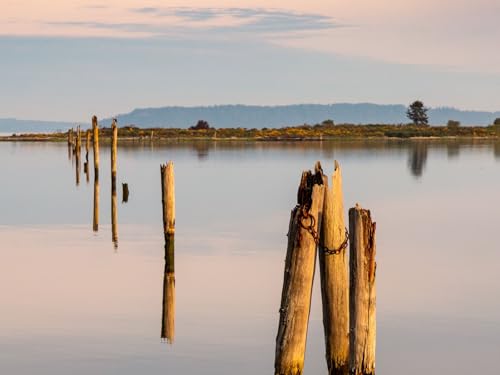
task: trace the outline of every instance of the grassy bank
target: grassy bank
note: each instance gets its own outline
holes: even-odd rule
[[[215,139],[219,140],[230,139],[269,141],[293,141],[331,139],[393,138],[498,138],[500,134],[500,127],[496,126],[478,127],[458,127],[454,128],[439,126],[389,125],[353,125],[349,124],[335,125],[318,124],[268,129],[227,128],[198,130],[171,128],[160,128],[146,129],[129,126],[119,128],[118,134],[120,138],[133,140],[138,139],[171,140]],[[68,133],[31,134],[23,134],[0,137],[1,141],[65,141]],[[100,128],[100,136],[104,138],[111,138],[111,128]]]

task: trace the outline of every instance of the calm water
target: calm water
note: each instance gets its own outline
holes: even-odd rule
[[[487,142],[453,143],[419,142],[325,143],[281,144],[203,143],[157,146],[146,144],[120,145],[118,156],[118,249],[111,242],[110,151],[104,145],[101,152],[99,233],[92,232],[93,175],[88,184],[83,173],[78,188],[75,184],[76,174],[65,144],[23,143],[0,143],[2,165],[0,205],[0,374],[272,374],[289,214],[295,203],[296,190],[302,169],[309,169],[317,159],[322,161],[326,174],[331,174],[335,158],[343,167],[345,203],[347,209],[357,202],[370,209],[377,224],[377,258],[378,318],[377,369],[379,374],[498,374],[498,354],[500,350],[500,236],[500,146]],[[175,338],[172,345],[161,339],[164,267],[159,164],[171,159],[175,162],[177,210],[175,270]],[[317,272],[312,305],[305,374],[321,374],[326,372],[318,276]],[[130,184],[129,203],[121,203],[121,182]]]

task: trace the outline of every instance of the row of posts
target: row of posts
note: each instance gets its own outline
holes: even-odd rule
[[[87,130],[85,146],[86,152],[84,164],[84,171],[88,183],[90,178],[89,155],[92,140],[94,171],[93,219],[93,230],[97,233],[99,226],[99,169],[100,165],[99,150],[99,127],[97,117],[93,115],[92,122],[92,130]],[[111,215],[112,239],[116,249],[118,245],[117,212],[117,161],[118,129],[116,120],[113,120],[111,128],[112,135],[111,146]],[[82,132],[79,125],[76,130],[68,129],[68,154],[70,158],[74,154],[76,167],[76,185],[80,185],[80,169],[82,141]],[[123,202],[127,202],[129,193],[128,184],[123,184]]]

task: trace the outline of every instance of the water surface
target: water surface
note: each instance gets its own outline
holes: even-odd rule
[[[112,244],[111,215],[110,154],[106,145],[101,150],[99,232],[92,232],[94,182],[92,165],[88,184],[82,168],[78,187],[73,157],[68,158],[66,144],[42,143],[0,143],[2,166],[0,205],[0,374],[138,374],[272,374],[289,215],[294,204],[301,170],[311,168],[316,160],[322,161],[326,174],[331,174],[335,158],[342,164],[346,210],[357,202],[370,209],[377,224],[377,262],[378,314],[377,371],[381,374],[443,374],[498,373],[496,357],[500,351],[499,252],[498,228],[500,208],[500,146],[491,142],[360,141],[356,142],[242,143],[120,144],[118,154],[118,248]],[[161,339],[165,266],[161,211],[160,164],[173,159],[176,173],[175,336],[172,345]],[[326,373],[318,277],[316,273],[306,356],[306,374]],[[121,203],[121,185],[128,182],[131,192],[128,203]]]

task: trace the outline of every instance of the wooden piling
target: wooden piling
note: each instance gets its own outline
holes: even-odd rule
[[[350,256],[350,375],[375,375],[376,324],[376,264],[375,260],[376,250],[375,234],[376,224],[372,221],[370,211],[363,209],[358,205],[349,210]]]
[[[127,203],[128,201],[129,196],[129,192],[128,183],[122,183],[122,203]]]
[[[84,172],[86,176],[86,182],[89,183],[90,176],[89,165],[89,155],[91,136],[91,131],[88,129],[87,128],[86,135],[86,152],[84,166]]]
[[[97,117],[93,115],[92,119],[93,139],[93,145],[94,167],[94,198],[93,221],[93,230],[98,232],[99,220],[99,130],[98,126]]]
[[[93,115],[92,119],[93,137],[93,145],[94,167],[94,175],[96,179],[98,179],[99,173],[99,131],[97,117]]]
[[[294,375],[301,374],[303,370],[310,307],[315,265],[317,243],[324,198],[323,174],[318,161],[314,174],[309,171],[303,172],[298,191],[298,204],[292,211],[289,225],[287,253],[285,263],[284,279],[281,302],[279,325],[276,340],[275,367],[275,375]]]
[[[331,375],[349,375],[349,298],[347,244],[348,240],[344,217],[344,212],[341,169],[336,160],[332,180],[332,187],[326,186],[318,255],[320,267],[320,274],[323,311],[323,321],[328,372]]]
[[[175,192],[174,169],[173,161],[169,161],[166,165],[161,165],[161,176],[162,196],[163,218],[163,222],[164,232],[165,236],[173,236],[175,233]]]
[[[166,236],[165,241],[165,265],[163,291],[162,314],[161,338],[171,345],[174,342],[175,332],[175,264],[174,236]]]
[[[117,189],[116,185],[117,173],[117,149],[118,129],[116,119],[113,119],[112,124],[112,131],[111,154],[111,198],[112,205],[111,209],[112,217],[112,240],[116,249],[118,246],[117,218]]]
[[[90,149],[91,137],[91,133],[90,129],[87,129],[86,132],[86,158],[88,162],[88,154]]]

